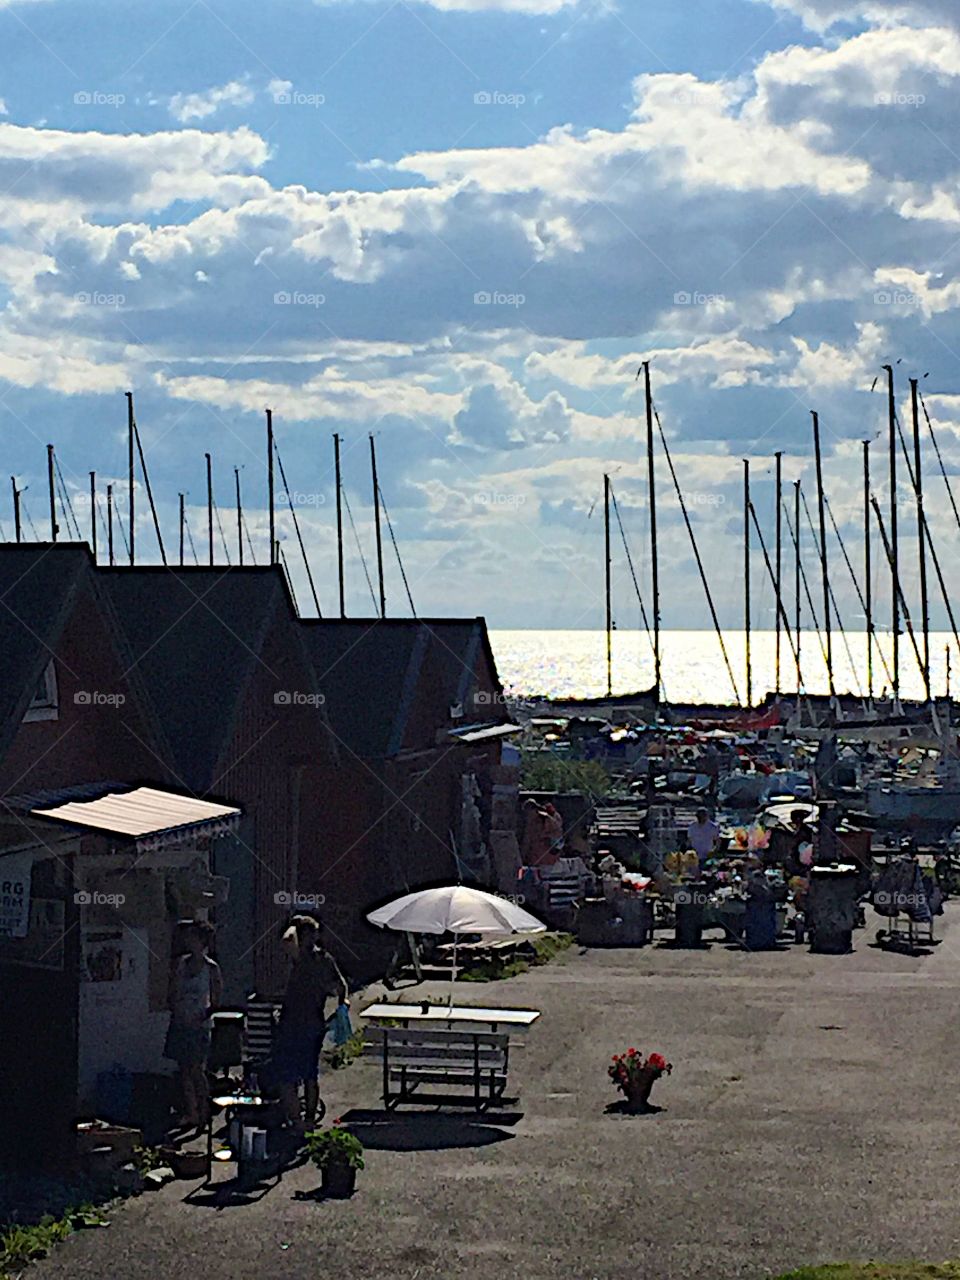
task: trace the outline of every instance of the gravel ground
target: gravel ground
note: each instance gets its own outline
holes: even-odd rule
[[[537,1007],[544,1013],[511,1063],[518,1104],[480,1123],[469,1113],[405,1110],[388,1118],[378,1108],[378,1071],[365,1062],[324,1078],[328,1115],[350,1117],[369,1148],[356,1195],[348,1202],[315,1202],[318,1174],[309,1166],[289,1170],[257,1200],[210,1195],[178,1182],[117,1209],[110,1230],[78,1234],[35,1270],[36,1280],[165,1280],[392,1276],[392,1280],[460,1277],[466,1280],[609,1280],[761,1277],[828,1259],[960,1258],[960,1220],[955,1203],[960,1171],[960,1112],[953,1099],[960,1040],[957,1015],[960,906],[949,903],[936,950],[921,959],[880,952],[861,931],[851,957],[815,957],[802,948],[752,956],[715,941],[709,950],[571,951],[550,965],[502,983],[461,990],[468,1003]],[[653,1099],[663,1110],[638,1118],[605,1111],[614,1095],[605,1073],[610,1054],[631,1046],[667,1054],[675,1072],[657,1084]]]

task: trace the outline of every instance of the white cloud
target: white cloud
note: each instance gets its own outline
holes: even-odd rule
[[[795,13],[814,31],[823,32],[841,22],[852,22],[859,19],[883,24],[906,22],[918,25],[928,22],[941,22],[957,26],[960,16],[955,0],[762,0],[777,9]]]
[[[172,117],[181,123],[205,119],[215,114],[224,107],[240,107],[250,105],[254,100],[255,95],[253,89],[246,83],[239,81],[231,81],[221,86],[213,87],[199,92],[175,94],[169,101],[168,108]]]
[[[578,8],[591,9],[601,12],[615,9],[615,0],[415,0],[416,3],[426,5],[442,12],[496,12],[510,14],[523,14],[535,16],[551,16]],[[314,0],[320,7],[330,7],[346,3],[353,4],[358,0]]]

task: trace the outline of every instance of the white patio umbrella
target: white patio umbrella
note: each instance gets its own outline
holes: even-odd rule
[[[448,932],[454,934],[454,943],[450,1001],[452,1007],[456,965],[457,937],[462,934],[529,934],[545,932],[547,927],[532,915],[508,899],[460,884],[423,890],[406,895],[368,914],[367,919],[374,925],[401,932],[439,935]]]

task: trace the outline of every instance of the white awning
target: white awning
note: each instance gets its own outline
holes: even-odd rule
[[[470,744],[515,735],[522,732],[522,727],[514,724],[497,724],[493,725],[476,725],[450,731],[451,736],[458,741]]]
[[[152,849],[178,842],[190,834],[213,836],[236,830],[240,815],[240,809],[149,787],[140,787],[132,790],[108,793],[87,801],[69,801],[50,808],[30,808],[31,815],[128,838],[135,841],[139,850]]]

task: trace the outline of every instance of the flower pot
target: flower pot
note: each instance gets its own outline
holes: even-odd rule
[[[633,1079],[623,1086],[623,1090],[627,1105],[627,1109],[631,1111],[642,1111],[648,1106],[650,1094],[654,1083],[662,1073],[655,1068],[645,1067]]]
[[[349,1198],[355,1190],[356,1176],[356,1169],[341,1161],[327,1163],[321,1170],[321,1190],[324,1196],[331,1198]]]

